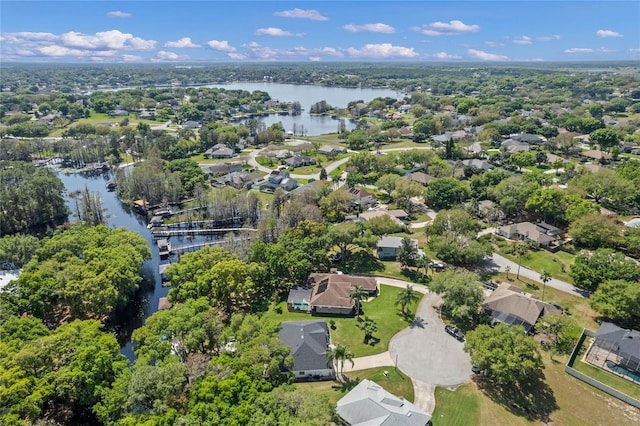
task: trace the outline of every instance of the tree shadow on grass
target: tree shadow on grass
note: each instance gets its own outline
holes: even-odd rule
[[[526,382],[513,382],[503,385],[499,385],[490,381],[489,378],[484,378],[479,375],[474,379],[481,390],[490,398],[495,402],[503,406],[509,411],[514,414],[525,418],[531,421],[541,421],[547,423],[550,421],[550,415],[559,408],[552,389],[544,382],[545,377],[543,372],[540,371],[531,376]]]
[[[332,389],[339,391],[342,393],[346,393],[350,391],[354,388],[360,383],[361,379],[358,377],[352,379],[343,374],[346,379],[347,380],[341,381],[336,380],[334,385],[332,385]]]
[[[345,272],[354,273],[372,273],[378,271],[382,271],[385,269],[385,265],[379,260],[368,250],[359,250],[351,253],[344,267]]]

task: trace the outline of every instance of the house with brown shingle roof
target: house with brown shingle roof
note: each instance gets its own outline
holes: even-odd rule
[[[311,313],[351,315],[354,313],[354,302],[349,296],[351,289],[360,286],[372,296],[376,296],[378,292],[378,286],[375,278],[340,274],[331,274],[311,273],[307,281],[307,285],[311,287],[311,291],[309,307]]]
[[[612,158],[610,154],[606,152],[597,150],[589,150],[587,151],[583,151],[579,153],[580,156],[590,160],[594,160],[601,161],[599,160],[608,161],[612,159],[610,158]]]
[[[494,324],[500,322],[510,325],[519,325],[524,327],[526,333],[532,332],[534,326],[540,317],[551,314],[561,314],[563,311],[561,307],[540,300],[531,294],[525,293],[519,288],[506,283],[503,283],[486,298],[482,305],[484,312],[491,316],[491,323]]]

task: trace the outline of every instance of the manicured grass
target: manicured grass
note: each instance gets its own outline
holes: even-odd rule
[[[414,401],[414,391],[411,379],[392,367],[380,367],[378,368],[369,369],[347,373],[349,380],[347,383],[341,383],[337,381],[330,381],[297,383],[296,386],[302,389],[307,389],[320,396],[326,396],[329,401],[334,404],[345,395],[363,379],[368,379],[373,381],[395,396],[402,397],[409,401]],[[386,370],[388,372],[388,376],[383,375]]]
[[[331,320],[335,321],[335,328],[330,328],[331,339],[333,344],[344,344],[354,353],[355,357],[359,357],[377,354],[387,351],[389,342],[393,336],[409,325],[412,317],[406,318],[401,315],[399,308],[395,303],[397,295],[402,289],[385,285],[382,285],[378,296],[362,304],[363,316],[366,316],[376,322],[378,329],[374,334],[374,341],[367,344],[364,343],[364,332],[357,328],[358,319],[350,317],[313,315],[299,312],[288,312],[285,301],[278,304],[279,312],[271,308],[261,316],[265,321],[272,320],[279,323],[285,321],[325,320],[329,326]],[[415,312],[419,301],[408,308],[409,312]]]
[[[313,165],[295,168],[289,170],[290,173],[295,174],[305,175],[318,173],[321,171],[322,167],[317,165]]]
[[[458,425],[462,426],[473,425],[477,425],[479,421],[482,401],[482,395],[475,389],[473,384],[467,384],[457,388],[454,392],[437,386],[435,393],[436,403],[436,407],[433,413],[432,422],[437,424],[453,426]]]
[[[596,380],[630,396],[636,399],[640,400],[640,385],[631,381],[599,368],[595,367],[580,360],[576,360],[574,363],[573,368],[582,373]]]
[[[569,272],[575,256],[567,252],[559,251],[555,254],[542,249],[536,250],[529,250],[528,253],[519,260],[517,256],[510,254],[504,252],[504,248],[509,248],[509,242],[496,237],[497,246],[501,248],[500,253],[503,256],[517,263],[520,261],[522,265],[526,265],[533,270],[539,272],[548,271],[552,277],[570,283],[574,283],[569,274]]]

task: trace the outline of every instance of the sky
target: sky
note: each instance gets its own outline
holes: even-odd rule
[[[212,62],[279,62],[394,61],[443,62],[595,61],[640,59],[640,0],[612,1],[348,1],[94,1],[19,1],[1,0],[0,5],[0,63],[19,62],[120,62],[139,63],[169,62],[178,63]]]

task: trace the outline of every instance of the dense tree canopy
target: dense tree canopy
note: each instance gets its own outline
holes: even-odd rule
[[[500,323],[493,327],[486,325],[481,325],[466,335],[465,351],[469,352],[473,363],[483,370],[488,370],[489,377],[497,383],[503,385],[511,382],[516,383],[524,381],[543,368],[543,363],[535,341],[525,334],[521,326],[510,326]]]
[[[635,329],[640,328],[640,285],[638,282],[621,279],[611,279],[601,284],[598,288],[591,296],[589,301],[592,308],[599,313],[605,318],[621,325]]]
[[[447,271],[436,275],[430,283],[429,288],[436,293],[442,295],[444,302],[442,309],[454,322],[468,326],[472,325],[477,321],[480,310],[480,305],[484,298],[483,286],[478,275],[470,272],[464,272],[460,273]]]
[[[635,263],[632,259],[626,258],[623,254],[610,249],[600,248],[592,252],[582,251],[576,256],[574,264],[571,269],[570,274],[574,282],[577,287],[591,291],[597,290],[602,283],[609,280],[625,280],[630,281],[637,280],[640,276],[640,266]]]
[[[104,319],[113,308],[123,306],[138,288],[142,279],[138,272],[143,260],[150,257],[150,250],[145,239],[138,235],[123,228],[113,229],[103,226],[94,227],[82,225],[76,225],[64,231],[55,233],[52,237],[43,240],[32,259],[25,267],[19,279],[10,284],[10,288],[14,288],[13,298],[20,312],[25,312],[55,324],[68,318],[89,318]]]
[[[68,212],[65,206],[63,196],[64,186],[58,177],[53,174],[48,168],[37,168],[31,163],[0,161],[0,236],[14,233],[27,231],[34,227],[54,224],[67,218]]]

